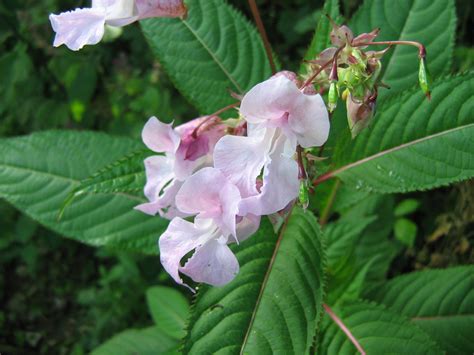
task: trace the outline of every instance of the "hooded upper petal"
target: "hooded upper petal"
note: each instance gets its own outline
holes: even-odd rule
[[[325,104],[320,94],[312,95],[301,94],[295,102],[288,117],[289,125],[292,131],[296,136],[298,143],[304,148],[308,148],[323,145],[327,140],[330,128],[329,115]]]
[[[104,9],[106,13],[106,23],[109,25],[118,27],[127,25],[137,20],[138,16],[137,9],[135,4],[135,0],[92,0],[92,9],[97,8]]]
[[[151,117],[147,122],[144,127],[142,131],[142,139],[146,146],[150,149],[156,152],[173,152],[173,153],[177,150],[180,143],[180,138],[179,134],[174,131],[172,127],[172,123],[168,124],[163,123],[155,117]]]
[[[299,90],[294,80],[289,79],[287,75],[277,75],[253,87],[243,98],[240,110],[241,113],[247,121],[258,126],[277,127],[282,130],[295,147],[297,142],[304,147],[321,146],[326,141],[329,133],[329,116],[325,105],[320,95],[308,95]]]
[[[104,29],[106,17],[106,13],[104,9],[100,8],[86,8],[62,13],[58,15],[51,14],[49,18],[53,29],[56,33],[53,45],[57,47],[64,44],[70,49],[76,51],[80,49],[85,45],[90,45],[97,44],[102,38],[104,34]]]

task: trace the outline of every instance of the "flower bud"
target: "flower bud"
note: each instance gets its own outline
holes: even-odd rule
[[[309,204],[309,195],[308,180],[306,179],[302,179],[301,181],[300,179],[299,196],[299,202],[304,210],[306,210]]]
[[[425,58],[420,58],[419,75],[419,83],[421,88],[423,92],[427,97],[429,100],[431,97],[430,87],[431,85],[431,77],[428,71],[426,64]]]
[[[328,95],[328,110],[331,114],[334,111],[337,106],[338,96],[338,92],[337,87],[335,82],[331,82]]]
[[[355,138],[363,129],[369,125],[373,117],[375,109],[376,93],[372,94],[369,90],[366,95],[362,101],[359,101],[353,97],[350,92],[348,96],[346,102],[348,123],[352,134],[352,138]]]

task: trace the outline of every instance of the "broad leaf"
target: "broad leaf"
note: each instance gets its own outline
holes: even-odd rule
[[[132,329],[124,331],[116,335],[94,350],[90,355],[144,355],[167,354],[178,354],[179,340],[170,336],[165,333],[158,327],[150,327],[145,329]]]
[[[433,91],[432,101],[427,101],[421,92],[412,90],[386,101],[381,105],[372,125],[352,142],[339,145],[336,159],[341,166],[335,172],[341,179],[355,188],[384,193],[405,192],[429,189],[474,177],[474,102],[472,94],[474,90],[474,74],[469,74],[448,78],[438,82]]]
[[[378,305],[359,301],[342,305],[332,308],[334,312],[342,321],[367,354],[443,354],[437,345],[426,333],[403,317]],[[323,332],[317,352],[319,354],[360,354],[346,335],[326,313],[323,322]]]
[[[326,15],[329,15],[334,21],[339,22],[340,20],[339,4],[339,0],[326,0],[323,7],[321,15],[311,42],[304,57],[304,60],[313,60],[321,52],[325,49],[331,46],[330,37],[330,33],[332,29],[332,25]],[[307,71],[307,64],[303,63],[301,64],[300,71],[301,74],[305,74]]]
[[[271,70],[266,57],[263,45],[256,30],[246,18],[223,0],[188,0],[187,5],[190,10],[186,19],[174,19],[158,18],[141,21],[142,28],[154,52],[178,89],[202,114],[209,114],[223,107],[237,101],[230,96],[229,91],[242,94],[257,83],[266,79],[271,75]]]
[[[396,40],[409,40],[421,42],[426,46],[428,63],[428,67],[435,78],[440,75],[450,71],[454,44],[456,24],[456,16],[454,4],[454,0],[435,1],[431,0],[411,0],[391,1],[365,0],[364,3],[351,21],[351,27],[356,34],[370,31],[375,28],[381,28],[380,35],[375,39],[379,41]],[[383,65],[385,69],[381,79],[391,87],[391,91],[381,91],[382,95],[390,95],[413,86],[417,83],[418,63],[418,53],[416,48],[405,46],[395,46],[384,58]]]
[[[322,310],[322,299],[324,292],[324,277],[323,273],[325,258],[321,243],[321,231],[315,219],[309,211],[305,212],[295,208],[279,235],[275,235],[270,224],[265,218],[258,233],[234,248],[241,267],[239,274],[235,280],[226,286],[220,288],[202,287],[194,304],[184,348],[185,354],[217,353],[269,353],[274,352],[303,354],[308,353],[316,334]]]
[[[189,309],[189,304],[187,299],[178,291],[169,287],[157,286],[147,289],[146,296],[149,309],[156,326],[161,329],[161,331],[178,339],[184,336],[185,321],[188,317]]]
[[[443,270],[428,270],[400,276],[374,288],[365,295],[366,298],[380,302],[399,314],[409,317],[415,324],[422,328],[438,342],[448,354],[470,354],[474,352],[474,345],[472,341],[472,336],[474,329],[474,266],[469,266],[455,267]]]
[[[80,182],[111,163],[144,147],[140,142],[126,138],[112,137],[101,133],[64,131],[48,131],[17,138],[0,139],[0,197],[7,200],[20,210],[47,227],[59,233],[85,243],[98,246],[105,245],[116,248],[152,253],[157,253],[157,239],[167,226],[167,222],[157,217],[151,217],[132,209],[144,199],[128,193],[111,191],[99,194],[90,194],[79,196],[65,211],[62,217],[58,222],[58,214],[68,194],[78,186]]]

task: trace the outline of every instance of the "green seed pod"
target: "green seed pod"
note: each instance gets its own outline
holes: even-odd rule
[[[304,209],[306,210],[309,204],[309,195],[308,180],[306,179],[302,179],[304,180],[300,180],[299,195],[299,202],[303,208]]]
[[[430,87],[431,85],[431,77],[429,73],[426,65],[425,58],[421,58],[420,60],[419,73],[419,80],[420,86],[423,92],[428,98],[429,100],[431,97]]]
[[[337,87],[335,82],[332,82],[330,85],[328,96],[328,109],[331,114],[335,109],[337,107],[338,95]]]

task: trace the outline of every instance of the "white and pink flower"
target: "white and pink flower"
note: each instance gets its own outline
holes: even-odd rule
[[[53,29],[56,33],[54,44],[55,47],[65,44],[69,49],[76,51],[82,48],[86,45],[94,45],[101,41],[104,35],[105,26],[121,27],[142,19],[153,17],[180,17],[185,16],[187,10],[182,0],[92,0],[92,4],[91,8],[79,8],[72,11],[64,12],[58,15],[51,14],[49,18]]]

